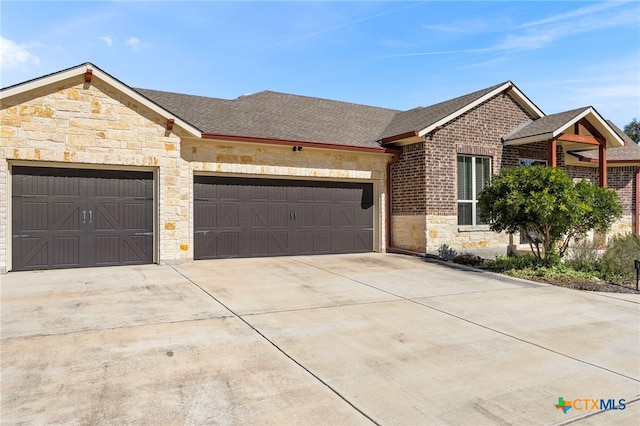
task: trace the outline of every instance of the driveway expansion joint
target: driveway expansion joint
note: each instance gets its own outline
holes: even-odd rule
[[[605,367],[583,360],[536,343],[479,323],[452,313],[426,304],[414,299],[405,297],[401,295],[379,288],[373,285],[342,274],[311,264],[296,259],[294,260],[301,263],[341,277],[366,286],[397,297],[401,299],[424,307],[479,327],[484,329],[541,349],[567,358],[605,371],[631,380],[640,383],[640,378],[635,378],[620,372],[615,371]],[[544,284],[539,287],[544,287]]]
[[[290,355],[283,349],[265,335],[246,319],[241,315],[237,313],[209,292],[186,275],[172,266],[172,269],[182,276],[219,304],[246,325],[268,343],[287,358],[314,378],[351,407],[376,426],[380,426],[380,423],[375,420],[325,381]]]

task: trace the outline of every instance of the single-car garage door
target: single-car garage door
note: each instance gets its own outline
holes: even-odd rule
[[[26,270],[153,263],[153,172],[113,171],[13,166],[12,173],[12,270]]]
[[[301,181],[267,179],[194,176],[194,259],[201,259],[343,253],[373,252],[373,185],[368,183],[356,183]]]

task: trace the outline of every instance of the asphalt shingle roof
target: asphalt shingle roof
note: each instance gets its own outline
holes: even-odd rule
[[[467,105],[479,99],[497,88],[507,83],[507,81],[463,96],[426,107],[419,107],[403,112],[398,113],[381,134],[381,139],[390,137],[415,131],[419,131],[435,123],[461,109]]]
[[[518,129],[512,133],[507,135],[503,139],[504,141],[508,141],[552,133],[569,122],[590,107],[584,107],[564,112],[548,115],[540,118]]]
[[[606,158],[608,162],[623,161],[636,161],[640,162],[640,147],[631,141],[631,145],[627,145],[619,147],[607,148]],[[596,148],[595,150],[590,150],[575,152],[573,154],[579,157],[590,159],[599,159],[599,152]]]
[[[383,130],[398,112],[394,110],[323,99],[266,91],[240,97],[234,100],[229,100],[140,89],[135,90],[196,127],[204,133],[324,143],[368,147],[381,147],[376,141]]]
[[[379,140],[384,138],[421,130],[454,113],[506,83],[499,84],[431,106],[402,111],[317,98],[265,91],[229,100],[143,89],[134,89],[160,106],[199,129],[204,133],[325,143],[369,147],[380,147]]]
[[[610,120],[606,120],[607,122],[611,127],[617,134],[624,141],[625,145],[636,145],[634,141],[621,129],[617,126],[611,121]]]

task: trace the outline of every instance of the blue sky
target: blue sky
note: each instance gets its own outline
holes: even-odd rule
[[[0,6],[2,55],[0,85],[4,87],[86,62],[93,63],[130,86],[230,99],[249,93],[270,90],[404,110],[439,102],[511,79],[546,114],[590,105],[621,127],[640,115],[640,2],[519,1],[463,2],[438,1],[430,2],[226,2],[208,1],[186,2],[59,2],[1,1]]]

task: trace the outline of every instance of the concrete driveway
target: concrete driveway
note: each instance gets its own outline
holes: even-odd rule
[[[463,271],[401,255],[367,254],[201,261],[175,266],[119,267],[5,274],[1,276],[1,421],[5,424],[85,423],[196,424],[494,424],[637,424],[640,412],[640,297],[596,294],[501,278],[487,273]],[[582,399],[625,399],[625,410],[591,410],[592,403]],[[560,397],[575,404],[566,414],[554,406]]]

